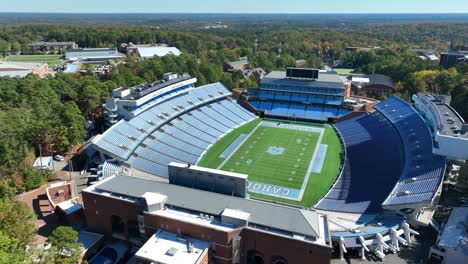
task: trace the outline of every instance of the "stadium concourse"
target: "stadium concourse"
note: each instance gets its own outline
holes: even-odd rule
[[[113,115],[113,120],[120,119],[104,133],[93,138],[90,144],[96,149],[102,164],[97,178],[111,181],[118,185],[120,181],[129,183],[139,181],[123,177],[131,174],[166,182],[170,181],[170,163],[185,164],[187,173],[193,176],[193,183],[187,182],[188,177],[184,176],[184,187],[212,192],[223,189],[218,201],[211,201],[217,208],[238,209],[236,224],[301,241],[306,244],[311,240],[325,247],[333,246],[343,259],[345,252],[354,253],[362,257],[371,254],[382,260],[386,253],[399,251],[401,245],[408,245],[417,232],[411,229],[429,225],[440,195],[447,165],[465,159],[465,151],[435,150],[434,137],[439,136],[442,147],[450,135],[450,145],[458,140],[463,147],[466,142],[467,126],[455,111],[450,118],[459,124],[460,130],[441,133],[425,108],[414,106],[395,96],[376,104],[372,110],[346,119],[347,111],[343,103],[349,94],[350,84],[328,73],[300,69],[300,72],[274,73],[266,82],[266,88],[275,90],[274,100],[254,97],[254,105],[275,104],[290,100],[292,95],[280,99],[278,90],[287,90],[294,86],[303,87],[294,91],[294,104],[303,104],[295,100],[305,94],[310,86],[317,93],[324,92],[329,93],[318,101],[320,118],[308,119],[311,102],[304,102],[305,115],[301,117],[301,123],[281,121],[282,115],[274,115],[274,121],[259,118],[254,114],[265,114],[247,106],[256,113],[248,111],[231,97],[231,93],[220,83],[194,87],[195,81],[185,74],[178,85],[177,79],[156,86],[146,85],[130,90],[135,96],[126,95],[118,100],[132,103],[128,113],[120,117]],[[320,194],[312,204],[294,213],[303,214],[307,222],[318,216],[320,224],[314,224],[312,236],[296,231],[290,219],[282,218],[278,226],[269,226],[270,220],[255,225],[248,223],[250,215],[269,215],[267,211],[249,211],[249,206],[240,206],[242,202],[236,198],[236,208],[229,208],[235,203],[220,204],[239,189],[238,179],[247,179],[250,172],[254,183],[261,181],[272,184],[274,190],[293,188],[295,194],[300,192]],[[216,222],[221,211],[209,210],[198,204],[186,208],[191,196],[172,209],[200,212],[200,218]],[[285,199],[271,199],[277,203],[266,202],[264,198],[275,194],[265,192],[263,196],[241,197],[247,205],[257,198],[262,198],[259,208],[267,204],[277,211],[295,207],[277,202],[289,202]],[[269,259],[281,258],[284,264],[295,255],[288,251],[270,258],[266,252],[249,251],[253,258]],[[259,161],[268,164],[263,174],[249,165]],[[120,187],[116,197],[135,202],[139,197],[126,198],[125,187]],[[336,118],[325,117],[324,110],[334,103],[333,110]],[[328,92],[318,89],[319,81],[332,83]],[[430,109],[453,110],[447,104]],[[283,177],[268,168],[278,166]],[[330,158],[336,165],[336,171],[326,169],[330,167]],[[164,190],[157,200],[168,199]],[[292,120],[288,109],[282,117]],[[326,185],[326,173],[334,173]],[[323,194],[315,184],[322,181]],[[447,114],[436,113],[439,121]],[[309,180],[315,188],[305,188]],[[141,100],[137,93],[142,93],[147,99]],[[321,120],[322,124],[311,124],[313,120]],[[296,168],[293,173],[285,164]],[[253,192],[246,180],[247,191]],[[98,181],[92,191],[100,188]],[[175,201],[173,197],[169,197],[168,204]],[[323,124],[325,120],[337,123]],[[178,186],[174,190],[171,194],[178,193]],[[263,184],[262,190],[271,188]],[[203,176],[203,184],[197,183]],[[336,119],[343,114],[346,118]],[[443,152],[450,151],[450,157]],[[229,187],[232,183],[232,194]],[[140,191],[132,190],[140,195]]]

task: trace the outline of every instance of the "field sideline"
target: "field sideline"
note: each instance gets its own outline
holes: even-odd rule
[[[242,134],[250,134],[262,120],[257,119],[233,131],[219,140],[215,145],[211,147],[198,163],[198,165],[213,168],[221,167],[222,170],[244,173],[248,174],[251,181],[297,189],[301,188],[309,167],[320,134],[314,132],[272,127],[259,126],[255,132],[239,146],[237,150],[225,160],[219,156]],[[302,201],[295,201],[272,196],[250,193],[251,197],[256,198],[275,201],[307,207],[312,207],[329,189],[335,180],[339,172],[341,149],[340,142],[333,128],[329,125],[321,126],[316,126],[324,129],[323,136],[321,144],[329,145],[321,173],[310,173],[309,180],[305,189]]]

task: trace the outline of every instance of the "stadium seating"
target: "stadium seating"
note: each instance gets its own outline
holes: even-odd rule
[[[422,119],[414,109],[408,103],[397,97],[392,97],[375,106],[376,112],[359,116],[339,123],[335,125],[343,141],[346,154],[345,162],[342,173],[332,188],[322,200],[317,204],[316,208],[326,210],[356,213],[376,213],[382,208],[407,204],[431,201],[440,185],[445,169],[445,161],[443,157],[432,154],[432,140],[430,132]]]
[[[383,203],[383,206],[402,205],[402,204],[423,202],[432,200],[443,178],[445,171],[445,157],[432,154],[432,138],[429,130],[424,121],[410,105],[398,97],[393,97],[375,107],[393,122],[400,134],[405,146],[406,158],[405,166],[402,174],[394,189]]]
[[[403,168],[404,162],[404,158],[403,145],[395,128],[383,115],[378,112],[362,115],[335,125],[340,134],[343,141],[346,154],[346,161],[342,173],[333,187],[325,197],[317,204],[316,208],[328,210],[355,213],[374,213],[381,210],[381,204],[386,197],[391,191]]]
[[[94,141],[95,146],[115,158],[125,161],[134,168],[167,178],[167,165],[172,161],[187,163],[195,163],[205,150],[220,137],[235,128],[254,119],[254,115],[226,97],[230,94],[225,87],[220,84],[212,84],[190,90],[154,105],[146,111],[130,120],[121,120]]]
[[[330,107],[325,107],[322,105],[315,105],[281,101],[282,102],[262,101],[253,101],[249,103],[255,108],[264,110],[266,115],[273,116],[306,119],[321,121],[326,121],[330,118],[338,118],[348,113],[350,111],[342,108]],[[321,100],[323,103],[323,98]]]

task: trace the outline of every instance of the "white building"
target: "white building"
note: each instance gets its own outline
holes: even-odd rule
[[[0,61],[0,77],[4,77],[8,76],[11,77],[24,77],[31,73],[40,76],[41,78],[46,76],[48,72],[48,63],[30,63],[22,62],[4,61]]]
[[[51,156],[46,156],[48,157],[38,157],[35,161],[33,165],[33,169],[38,170],[52,170],[52,164],[53,160]]]
[[[137,53],[140,59],[144,59],[158,57],[163,57],[167,55],[181,56],[181,51],[175,47],[154,46],[152,47],[137,47]]]
[[[424,118],[431,129],[434,139],[434,146],[433,153],[446,156],[450,159],[457,160],[468,160],[468,125],[463,119],[450,105],[451,97],[442,95],[432,95],[421,93],[419,93],[412,96],[415,106]]]
[[[151,83],[146,83],[131,87],[121,87],[113,91],[111,98],[107,98],[106,103],[103,105],[106,127],[109,127],[116,123],[123,118],[132,118],[148,108],[152,106],[152,102],[166,95],[176,93],[183,93],[185,89],[190,88],[198,81],[187,74],[179,75],[175,73],[167,73],[163,75],[163,80]]]
[[[429,253],[430,263],[453,264],[468,263],[468,234],[467,230],[468,226],[468,207],[459,207],[457,208],[453,208],[450,216],[445,226],[440,234],[436,245],[431,248]]]

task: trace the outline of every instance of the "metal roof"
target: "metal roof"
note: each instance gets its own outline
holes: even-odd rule
[[[268,74],[262,79],[262,84],[269,84],[273,83],[283,85],[297,85],[317,87],[324,88],[340,88],[344,89],[344,83],[342,79],[341,79],[339,75],[333,72],[319,72],[317,79],[300,79],[286,78],[286,71],[273,71]]]
[[[137,47],[137,50],[141,58],[152,58],[156,56],[161,57],[172,54],[172,55],[179,56],[181,55],[181,51],[175,47],[169,47],[158,46],[154,47]]]
[[[33,42],[27,45],[30,46],[49,46],[66,45],[73,45],[76,43],[74,42],[53,42],[40,41],[36,42]]]
[[[74,49],[70,50],[65,53],[65,58],[68,59],[100,59],[98,58],[107,59],[116,59],[114,58],[124,57],[124,55],[118,52],[116,48],[84,48],[82,49]]]
[[[379,74],[341,74],[339,75],[347,78],[345,79],[351,80],[358,85],[364,87],[375,84],[385,85],[394,89],[395,89],[395,84],[393,80],[389,77],[385,75]],[[365,78],[369,79],[369,82],[360,82],[355,80],[358,80],[357,78]]]
[[[315,237],[320,237],[318,214],[314,211],[307,210],[254,200],[246,199],[179,186],[131,176],[126,176],[118,175],[92,187],[95,189],[136,198],[140,198],[145,192],[154,192],[168,196],[167,204],[181,208],[218,216],[227,208],[240,210],[245,212],[250,213],[249,223],[262,226],[304,235]]]
[[[228,63],[231,67],[235,67],[243,65],[249,64],[247,59],[243,59],[245,60],[234,61],[232,62],[228,62]]]

